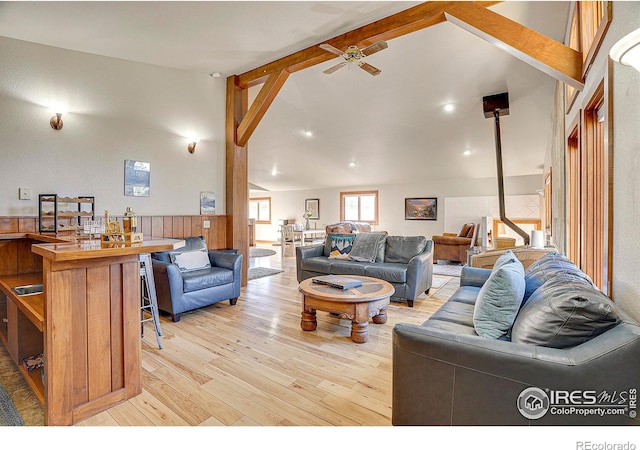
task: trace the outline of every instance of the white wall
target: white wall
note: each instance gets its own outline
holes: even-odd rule
[[[613,177],[614,182],[613,201],[614,216],[613,221],[613,259],[612,296],[615,302],[619,304],[636,319],[640,321],[640,284],[637,279],[640,272],[640,257],[638,231],[640,227],[640,182],[639,178],[640,168],[640,73],[632,68],[614,64],[613,69],[614,90],[613,129],[614,153],[613,160],[614,164]],[[613,2],[613,21],[603,45],[603,49],[609,49],[617,40],[640,26],[640,5],[636,2]]]
[[[320,201],[320,220],[310,222],[312,227],[323,228],[328,224],[340,221],[340,192],[348,191],[379,190],[379,225],[374,229],[386,231],[394,235],[421,235],[429,237],[449,230],[445,230],[445,197],[468,197],[493,195],[497,197],[497,181],[494,177],[486,179],[462,179],[439,181],[424,181],[413,183],[378,186],[377,185],[306,191],[271,192],[251,191],[251,197],[271,197],[271,225],[256,225],[256,240],[269,241],[276,241],[278,237],[277,219],[294,219],[298,223],[305,223],[303,218],[305,199],[317,197]],[[411,197],[436,197],[438,201],[437,221],[404,220],[404,200]],[[542,177],[535,176],[505,178],[505,194],[512,195],[536,194],[536,190],[542,187]],[[476,222],[480,222],[480,215]]]
[[[164,68],[39,45],[0,37],[0,177],[0,215],[33,216],[38,214],[37,193],[57,193],[63,195],[92,195],[96,197],[96,212],[107,209],[113,214],[122,214],[128,205],[138,214],[199,214],[199,191],[214,191],[217,195],[217,213],[224,213],[225,162],[225,80],[212,78],[205,74]],[[151,163],[150,197],[124,197],[123,179],[125,158]],[[69,112],[63,116],[64,128],[58,132],[50,127],[49,119],[55,114],[46,106],[53,102],[66,103]],[[188,154],[188,134],[197,134],[201,139],[194,154]],[[31,188],[32,200],[18,200],[19,187]]]

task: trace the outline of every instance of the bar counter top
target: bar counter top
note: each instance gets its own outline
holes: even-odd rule
[[[180,239],[166,239],[146,239],[140,243],[104,243],[97,239],[91,241],[87,240],[82,240],[74,243],[70,242],[46,243],[32,244],[32,252],[53,261],[66,261],[95,258],[134,255],[144,253],[158,252],[176,249],[185,246],[185,241]]]

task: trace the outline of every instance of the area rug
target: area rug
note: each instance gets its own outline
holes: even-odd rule
[[[0,386],[0,426],[22,426],[24,423],[21,417],[9,395],[5,389],[1,384]]]
[[[433,275],[431,288],[438,289],[445,285],[451,278],[451,276],[435,275]]]
[[[262,267],[256,267],[252,268],[249,268],[247,277],[249,281],[269,276],[278,274],[284,272],[284,270],[275,269]]]
[[[453,276],[460,277],[463,265],[436,264],[433,264],[433,274],[438,275]]]
[[[271,256],[275,255],[276,251],[271,249],[267,249],[255,247],[250,247],[249,252],[249,257],[252,258]]]

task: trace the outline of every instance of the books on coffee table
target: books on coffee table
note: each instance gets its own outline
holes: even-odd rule
[[[361,286],[363,281],[355,279],[341,276],[333,275],[328,275],[324,276],[315,277],[311,280],[315,283],[326,285],[337,288],[346,289]]]

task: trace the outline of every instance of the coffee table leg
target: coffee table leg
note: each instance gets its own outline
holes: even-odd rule
[[[368,338],[368,321],[362,323],[352,322],[351,327],[351,338],[353,342],[358,343],[363,343],[367,342]]]
[[[378,315],[372,317],[373,322],[376,324],[383,324],[387,322],[387,309],[383,307],[378,314]]]
[[[307,331],[313,331],[317,329],[316,310],[310,311],[306,311],[306,310],[302,312],[301,322],[301,326],[302,330]]]

